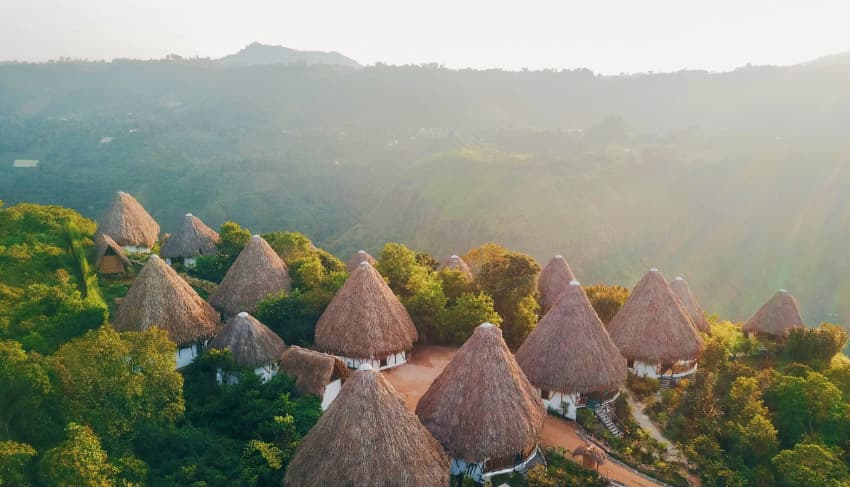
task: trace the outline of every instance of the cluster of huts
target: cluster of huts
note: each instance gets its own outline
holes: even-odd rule
[[[177,345],[177,367],[185,366],[197,356],[203,346],[230,350],[235,361],[266,379],[281,371],[294,377],[300,391],[320,396],[325,413],[299,446],[287,470],[285,485],[446,485],[450,475],[468,475],[478,482],[489,476],[524,469],[542,460],[537,446],[547,409],[574,420],[578,408],[590,407],[601,411],[617,397],[629,373],[673,382],[694,373],[703,347],[702,333],[710,333],[710,325],[686,281],[679,277],[668,283],[657,269],[651,269],[636,285],[628,299],[606,328],[565,259],[556,255],[541,272],[537,285],[544,316],[514,355],[509,350],[498,327],[486,322],[477,328],[418,402],[415,413],[409,411],[396,391],[378,371],[406,363],[418,336],[410,315],[374,267],[375,258],[360,250],[347,263],[350,275],[321,316],[315,328],[315,351],[284,344],[283,340],[250,314],[264,296],[289,290],[290,280],[285,263],[261,237],[253,236],[207,303],[169,264],[178,260],[189,266],[197,256],[213,253],[219,236],[192,215],[187,215],[181,228],[161,245],[162,258],[151,255],[120,305],[114,324],[118,330],[142,330],[155,325],[167,331]],[[147,251],[157,242],[159,227],[131,195],[119,193],[98,234],[98,268],[106,273],[127,264],[125,251]],[[747,323],[744,330],[781,338],[790,328],[803,325],[795,299],[784,290],[777,293]],[[469,266],[455,254],[443,266],[473,279]]]

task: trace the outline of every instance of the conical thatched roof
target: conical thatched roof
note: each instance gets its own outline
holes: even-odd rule
[[[210,343],[210,348],[230,350],[235,362],[241,367],[257,367],[278,361],[286,346],[283,340],[268,327],[246,312],[240,312],[229,320]]]
[[[416,412],[422,422],[441,443],[450,456],[476,464],[490,458],[501,458],[528,451],[536,445],[544,422],[545,412],[541,399],[520,368],[504,342],[501,330],[492,324],[486,323],[478,327],[460,349],[418,402]]]
[[[334,297],[318,321],[315,330],[315,346],[325,352],[351,358],[371,359],[380,358],[403,351],[410,350],[417,338],[417,331],[407,311],[374,267],[363,261],[350,276]]]
[[[122,246],[133,246],[151,248],[157,241],[160,229],[157,223],[134,197],[124,192],[118,192],[111,206],[99,223],[98,231],[111,236],[115,242]]]
[[[516,353],[516,359],[532,384],[538,388],[569,393],[585,393],[618,389],[625,381],[627,374],[626,361],[612,341],[578,281],[572,281],[558,301],[540,321]]]
[[[473,278],[473,274],[469,266],[462,258],[457,255],[451,255],[446,261],[443,265],[442,269],[456,271],[462,273],[470,282]]]
[[[541,312],[545,313],[556,303],[560,295],[566,288],[570,282],[576,279],[569,265],[562,255],[555,255],[542,270],[538,279],[538,290],[540,295],[541,307]]]
[[[220,323],[218,313],[194,291],[195,290],[158,256],[153,254],[139,273],[119,307],[114,323],[115,328],[119,331],[140,331],[156,326],[166,330],[173,341],[181,346],[214,336]]]
[[[611,338],[626,358],[639,360],[651,363],[679,360],[689,360],[697,357],[703,351],[703,341],[684,309],[675,297],[658,269],[651,269],[637,284],[626,302],[609,324],[608,331]]]
[[[670,289],[679,300],[697,330],[706,333],[710,333],[711,328],[709,323],[705,316],[704,312],[695,297],[685,279],[681,277],[676,277],[669,285]]]
[[[129,266],[130,262],[123,248],[108,235],[99,232],[95,237],[95,245],[96,243],[95,251],[96,259],[95,266],[99,266],[104,256],[106,255],[107,251],[111,249],[116,256],[118,256],[125,266]]]
[[[367,366],[355,372],[342,388],[339,395],[301,442],[286,470],[284,485],[301,487],[348,486],[416,486],[427,487],[449,485],[450,462],[440,445],[406,407],[397,393],[383,376]]]
[[[268,295],[290,291],[291,280],[284,262],[265,240],[258,235],[254,235],[238,256],[215,291],[210,297],[210,303],[228,315],[233,315],[242,311],[253,311],[258,303]]]
[[[350,376],[348,367],[339,359],[331,355],[295,346],[289,346],[280,357],[279,368],[280,372],[294,378],[298,392],[302,394],[311,394],[322,397],[324,393],[326,385],[337,378],[344,382]]]
[[[353,274],[357,269],[359,265],[363,262],[367,262],[373,266],[377,263],[376,259],[364,250],[359,250],[350,258],[346,264],[349,274]]]
[[[590,444],[592,445],[580,445],[573,450],[572,455],[575,456],[581,456],[592,460],[597,465],[603,465],[607,460],[607,455],[600,447]]]
[[[769,301],[768,301],[748,320],[744,326],[744,330],[749,332],[753,331],[779,337],[783,336],[792,328],[804,325],[796,299],[788,292],[783,289],[779,289]]]
[[[190,213],[186,214],[180,229],[168,238],[162,246],[160,253],[163,257],[172,258],[189,257],[193,257],[201,255],[211,255],[217,252],[216,244],[219,242],[219,234],[204,224],[201,220]]]

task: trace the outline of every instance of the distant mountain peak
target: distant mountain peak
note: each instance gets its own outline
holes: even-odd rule
[[[221,58],[215,61],[220,65],[228,67],[239,67],[255,65],[290,64],[306,64],[311,65],[320,64],[344,66],[354,68],[358,68],[362,66],[356,61],[337,52],[311,51],[303,51],[281,46],[264,44],[254,41],[246,46],[238,52]]]

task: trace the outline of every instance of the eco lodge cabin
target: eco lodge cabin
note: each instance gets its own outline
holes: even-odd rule
[[[220,324],[219,314],[196,293],[194,289],[160,258],[155,254],[150,256],[148,261],[139,273],[119,307],[114,323],[117,331],[142,331],[155,326],[165,330],[177,346],[176,355],[176,363],[178,369],[190,364],[199,354],[209,339],[214,336]]]
[[[267,296],[290,291],[291,285],[291,280],[285,263],[263,238],[258,235],[253,235],[251,239],[241,252],[219,285],[210,297],[209,303],[229,317],[243,311],[253,312],[259,302]]]
[[[570,282],[576,279],[575,275],[567,262],[562,255],[555,255],[542,270],[538,278],[538,290],[540,297],[541,313],[544,314],[556,303],[560,295],[567,287]]]
[[[365,363],[376,369],[384,369],[401,365],[408,360],[410,351],[418,337],[416,329],[407,311],[375,268],[364,260],[349,277],[333,298],[317,322],[314,343],[318,350],[338,356],[348,367],[356,368]]]
[[[286,347],[284,341],[268,327],[246,312],[240,312],[229,320],[213,339],[209,343],[209,348],[222,350],[226,349],[230,351],[235,362],[239,366],[245,368],[253,368],[255,373],[264,383],[278,373],[278,362]],[[220,383],[225,382],[232,383],[236,381],[237,377],[226,377],[220,370],[217,378]]]
[[[214,255],[217,251],[217,245],[220,240],[219,234],[206,225],[198,218],[188,212],[185,217],[179,230],[168,238],[161,246],[160,255],[165,258],[166,263],[170,265],[174,262],[180,262],[187,267],[194,267],[197,257],[203,255]]]
[[[394,388],[379,372],[364,364],[343,385],[338,397],[301,441],[287,468],[283,485],[295,487],[354,486],[406,486],[421,487],[446,486],[449,482],[449,459],[440,444],[407,408]]]
[[[800,313],[797,301],[786,289],[780,289],[746,322],[743,328],[745,333],[780,341],[784,339],[792,328],[805,326]]]
[[[608,331],[612,340],[627,360],[627,366],[637,376],[661,379],[663,385],[669,385],[681,378],[695,373],[697,369],[697,361],[703,350],[703,341],[692,322],[658,270],[653,268],[639,281],[626,302],[609,324]]]
[[[95,267],[98,273],[103,274],[125,274],[131,264],[123,248],[119,245],[108,235],[99,232],[95,237],[95,252],[96,258],[95,263]]]
[[[573,280],[555,304],[541,320],[517,351],[516,359],[528,379],[536,389],[546,408],[575,421],[577,408],[588,407],[595,409],[609,405],[617,398],[627,376],[626,361],[612,341],[578,281]]]
[[[546,413],[538,392],[526,377],[503,340],[501,329],[490,323],[484,323],[475,329],[474,333],[457,352],[419,401],[415,411],[425,426],[443,446],[451,458],[451,475],[469,475],[477,484],[492,476],[513,472],[523,472],[542,460],[537,446]]]
[[[326,411],[338,395],[343,384],[349,377],[349,368],[338,358],[330,355],[296,346],[289,346],[280,357],[280,373],[287,375],[295,379],[296,383],[296,388],[300,394],[312,394],[322,399],[321,406],[322,410]]]
[[[709,334],[711,332],[711,328],[703,310],[689,286],[686,280],[682,277],[678,275],[669,285],[671,290],[680,302],[683,308],[686,312],[694,325],[698,331]]]
[[[467,281],[473,281],[473,274],[468,264],[461,258],[457,255],[451,255],[443,265],[441,270],[446,270],[455,271],[461,273]]]
[[[353,274],[359,267],[362,262],[367,262],[374,267],[377,263],[377,261],[374,257],[364,250],[359,250],[350,258],[346,264],[346,267],[349,274]]]
[[[134,197],[120,190],[116,195],[111,206],[99,223],[98,232],[109,235],[114,241],[128,252],[137,253],[149,253],[158,240],[160,228],[157,223]]]

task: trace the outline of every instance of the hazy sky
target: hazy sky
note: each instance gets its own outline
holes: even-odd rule
[[[403,0],[228,0],[0,0],[0,59],[45,60],[62,56],[102,59],[118,57],[159,58],[168,53],[217,57],[231,53],[254,41],[303,49],[339,51],[367,65],[379,61],[394,64],[437,62],[450,67],[555,68],[587,67],[601,73],[677,70],[687,68],[726,70],[746,64],[790,64],[850,49],[850,2],[809,0],[641,0],[616,1],[456,0],[407,1]]]

